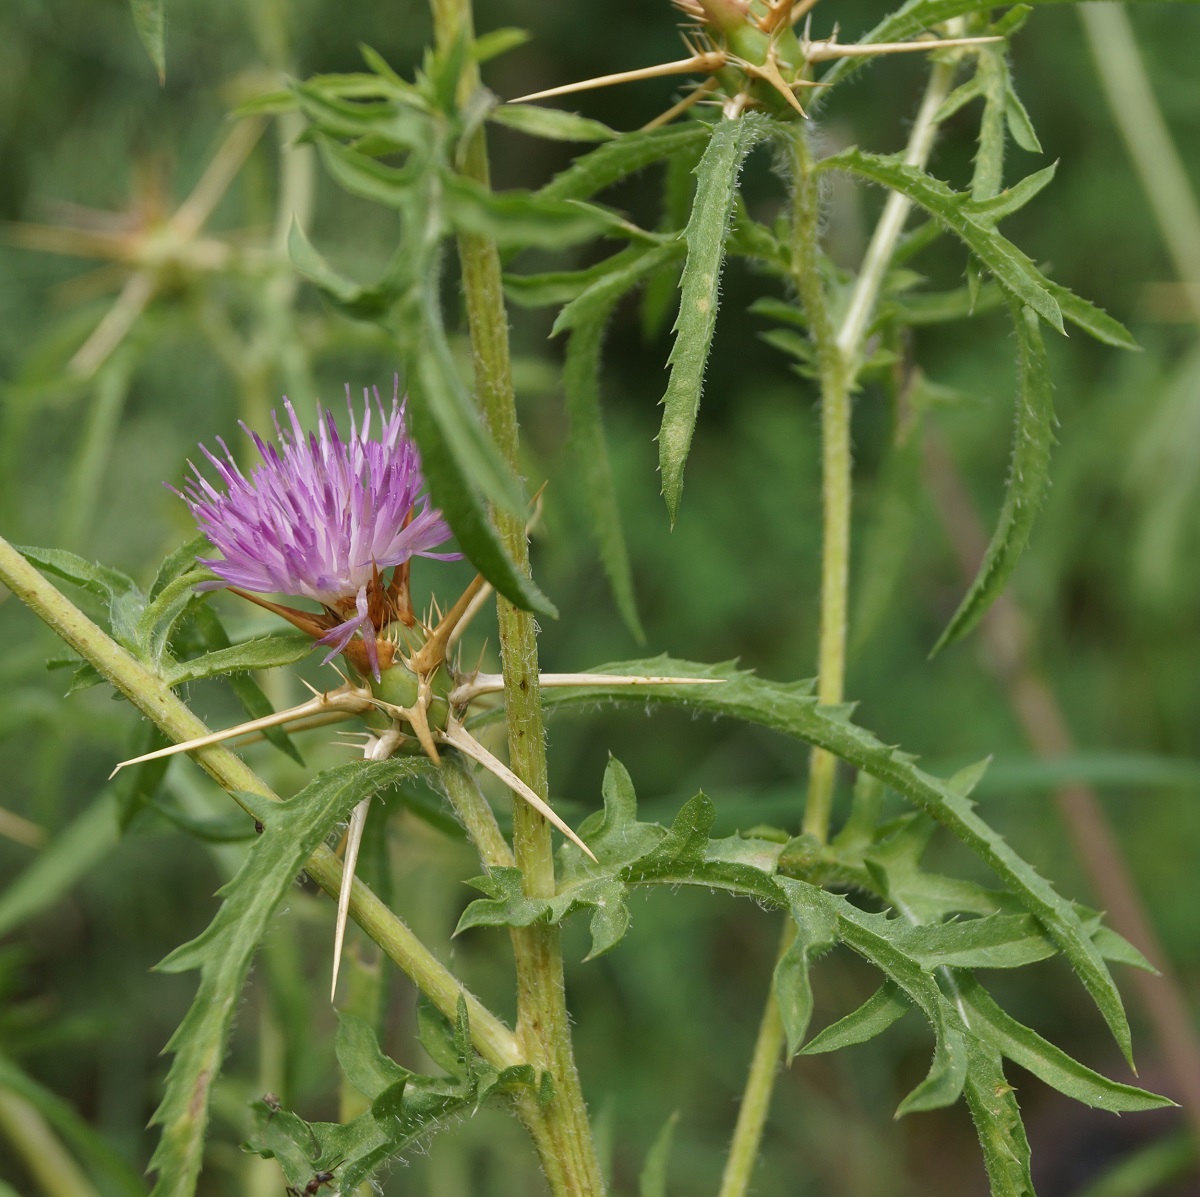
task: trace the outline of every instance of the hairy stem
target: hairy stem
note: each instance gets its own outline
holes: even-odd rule
[[[208,735],[209,729],[160,678],[110,638],[39,573],[7,541],[0,537],[0,580],[175,743]],[[381,900],[361,883],[356,881],[351,898],[350,915],[448,1018],[455,1019],[460,994],[467,1000],[472,1038],[481,1055],[501,1068],[523,1061],[517,1038],[491,1011],[484,1007]],[[234,753],[218,744],[194,752],[195,761],[232,797],[243,791],[278,801],[270,787]],[[341,888],[342,863],[330,849],[321,846],[306,863],[305,870],[335,900]]]
[[[805,132],[799,128],[793,138],[792,278],[804,306],[816,354],[822,403],[822,570],[817,692],[821,703],[838,704],[844,697],[852,495],[851,394],[861,361],[865,336],[888,268],[912,204],[896,192],[887,199],[840,325],[834,331],[819,268],[819,194]],[[755,1168],[784,1041],[783,1026],[773,992],[766,1002],[720,1190],[720,1197],[745,1197]],[[951,63],[935,63],[906,147],[905,162],[924,167],[937,131],[936,114],[951,87],[957,66]],[[818,747],[813,750],[802,830],[822,843],[827,841],[838,758]],[[780,954],[790,945],[794,930],[789,921],[782,936]]]
[[[512,867],[515,863],[514,856],[497,823],[494,814],[465,763],[455,754],[444,757],[441,773],[444,788],[450,804],[478,851],[482,862],[489,869],[496,867]]]
[[[526,1099],[520,1113],[536,1144],[545,1173],[554,1194],[594,1197],[605,1191],[575,1062],[565,995],[560,933],[557,927],[537,926],[512,930],[517,976],[517,1036],[530,1063],[553,1076],[553,1097],[543,1106]],[[500,452],[515,474],[519,471],[519,435],[500,262],[496,244],[486,237],[462,234],[458,246],[473,357],[477,401]],[[544,801],[549,795],[535,618],[498,595],[497,606],[511,769]],[[513,844],[516,862],[522,871],[527,895],[538,897],[553,896],[556,885],[550,824],[526,802],[513,801]],[[472,33],[471,0],[432,0],[437,43],[444,51]],[[518,567],[529,572],[526,525],[521,517],[496,509],[493,514],[500,537]],[[466,141],[461,168],[465,176],[486,187],[491,181],[484,131],[480,128]],[[465,68],[459,95],[468,95],[478,84],[478,70],[472,65]]]

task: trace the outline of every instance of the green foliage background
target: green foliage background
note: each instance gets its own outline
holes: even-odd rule
[[[1192,1003],[1200,992],[1200,803],[1200,606],[1200,363],[1195,330],[1162,296],[1172,271],[1099,89],[1074,12],[1057,4],[1037,14],[1014,44],[1013,72],[1046,154],[1011,153],[1014,178],[1061,159],[1054,187],[1004,226],[1031,257],[1132,328],[1144,352],[1124,355],[1080,335],[1048,344],[1060,423],[1050,496],[1013,584],[1083,752],[1070,768],[1098,785]],[[164,1062],[158,1055],[192,997],[194,978],[145,972],[207,924],[243,847],[212,839],[228,803],[185,765],[172,771],[173,796],[206,830],[193,838],[116,787],[95,807],[109,769],[138,731],[129,709],[95,690],[61,701],[68,674],[43,670],[53,639],[12,600],[0,604],[0,804],[55,833],[89,810],[78,850],[93,863],[71,890],[28,921],[0,918],[0,1053],[75,1109],[136,1173],[145,1167]],[[79,261],[0,245],[0,528],[12,541],[64,546],[137,575],[192,534],[183,506],[160,482],[178,483],[198,440],[234,439],[239,416],[260,428],[284,391],[302,408],[351,384],[387,386],[395,367],[365,328],[326,320],[321,299],[304,291],[296,343],[274,342],[248,282],[181,279],[156,303],[97,383],[65,385],[62,368],[109,302],[82,287]],[[768,324],[744,311],[769,283],[730,263],[681,515],[669,532],[655,464],[666,335],[644,338],[636,303],[621,306],[608,335],[602,395],[647,645],[695,661],[735,658],[773,680],[809,676],[815,656],[819,535],[817,423],[807,387],[759,337]],[[22,221],[73,218],[65,203],[118,212],[157,175],[168,212],[195,183],[251,73],[271,64],[297,75],[359,69],[362,41],[407,74],[430,36],[422,4],[346,8],[323,0],[177,5],[168,10],[166,85],[161,89],[121,1],[10,0],[0,18],[0,217]],[[678,1107],[670,1192],[707,1193],[718,1171],[776,946],[776,924],[718,894],[636,897],[632,929],[619,953],[588,964],[585,928],[568,933],[569,985],[581,1069],[595,1116],[613,1132],[617,1184],[629,1192],[665,1116]],[[932,507],[919,500],[897,584],[851,660],[848,686],[862,723],[945,771],[992,752],[997,759],[978,795],[983,815],[1067,895],[1092,900],[1048,797],[1058,774],[1034,763],[973,639],[925,659],[964,589]],[[891,1123],[894,1106],[927,1068],[928,1033],[910,1019],[867,1048],[801,1061],[783,1077],[757,1190],[854,1196],[985,1192],[969,1122],[961,1107]],[[617,753],[635,780],[644,818],[669,819],[701,786],[717,804],[717,830],[796,821],[807,763],[801,746],[748,726],[606,712],[552,723],[552,794],[574,825],[597,805],[608,752]],[[575,463],[564,452],[560,341],[548,341],[550,314],[512,309],[527,478],[550,480],[535,573],[562,616],[542,627],[543,666],[567,670],[640,654],[614,609],[593,547]],[[224,1143],[249,1135],[247,1101],[273,1087],[308,1118],[334,1117],[331,1013],[325,1000],[331,905],[299,887],[257,965],[214,1107]],[[679,56],[668,5],[502,2],[479,5],[479,28],[527,27],[533,40],[485,67],[485,83],[501,97]],[[1008,457],[1014,347],[1002,313],[919,332],[916,355],[932,381],[954,393],[935,420],[986,519],[998,508]],[[397,909],[503,1012],[507,961],[487,929],[447,939],[473,894],[471,852],[395,803],[389,830]],[[1170,1113],[1112,1121],[1018,1078],[1042,1197],[1079,1193],[1114,1158],[1178,1125]],[[393,1173],[387,1192],[513,1194],[537,1191],[536,1165],[516,1126],[486,1111]],[[1124,1078],[1118,1052],[1062,961],[1049,961],[997,986],[1013,1013],[1093,1067]],[[1200,145],[1199,10],[1146,3],[1131,15],[1178,146]],[[896,112],[916,109],[922,67],[900,59],[873,66],[822,116],[818,139],[896,151]],[[311,236],[336,265],[367,277],[393,246],[391,216],[340,191],[318,170]],[[276,184],[273,133],[268,130],[209,227],[269,236]],[[860,530],[878,519],[888,424],[870,386],[858,397],[854,424]],[[537,187],[568,162],[573,148],[493,130],[495,185]],[[640,125],[672,101],[670,80],[587,94],[570,106],[622,130]],[[839,261],[857,263],[880,193],[838,182],[832,188],[827,235]],[[817,974],[815,1026],[865,999],[875,982],[843,948]],[[263,339],[260,364],[236,380],[205,333],[217,305]],[[229,1146],[213,1152],[201,1191],[276,1193],[283,1183]],[[969,181],[974,125],[951,120],[937,148],[936,171],[960,188]],[[392,985],[392,1052],[418,1069],[411,987]],[[884,4],[824,2],[816,15],[852,40],[886,10]],[[658,178],[650,171],[609,198],[647,227],[656,223]],[[769,221],[780,190],[763,154],[746,175],[753,215]],[[1142,1083],[1155,1089],[1162,1070],[1140,1012],[1130,1003]],[[198,682],[190,698],[218,726],[240,718],[227,694]],[[416,584],[449,596],[466,577],[465,568],[424,566]],[[15,877],[31,861],[31,848],[0,838],[0,876]],[[278,788],[297,787],[300,768],[255,748]],[[274,626],[231,600],[222,609],[241,635]],[[30,1180],[0,1137],[0,1176],[23,1192]],[[311,765],[346,759],[319,734],[302,744]],[[974,870],[962,849],[938,844],[949,869]],[[946,248],[940,282],[955,285],[962,256]],[[282,679],[271,678],[273,701],[299,701]],[[104,1192],[128,1192],[113,1161]]]

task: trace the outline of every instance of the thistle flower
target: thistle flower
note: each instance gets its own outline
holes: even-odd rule
[[[357,667],[380,677],[380,648],[391,662],[391,646],[377,637],[392,620],[414,623],[408,593],[408,563],[414,555],[455,560],[460,554],[432,552],[451,537],[449,526],[425,496],[418,450],[406,432],[404,407],[395,395],[388,413],[374,393],[380,438],[371,440],[373,409],[365,389],[361,427],[356,421],[347,386],[350,436],[343,442],[330,411],[318,404],[318,433],[304,434],[290,401],[282,400],[291,432],[275,423],[279,446],[269,444],[243,424],[263,460],[245,477],[224,441],[218,438],[223,458],[199,446],[226,488],[223,494],[189,461],[195,476],[181,492],[201,530],[223,556],[200,560],[224,581],[206,584],[211,588],[224,585],[280,614],[330,648],[326,661],[345,651]],[[248,592],[286,594],[315,600],[325,609],[320,615],[257,600]],[[380,572],[394,567],[391,583],[384,588]]]

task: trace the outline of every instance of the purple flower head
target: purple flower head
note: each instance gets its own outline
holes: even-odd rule
[[[347,387],[351,435],[343,442],[330,411],[318,405],[318,433],[305,435],[288,399],[283,401],[291,433],[274,420],[280,447],[266,443],[243,424],[262,458],[246,478],[219,437],[223,459],[200,447],[226,488],[223,494],[189,461],[195,476],[181,493],[201,530],[223,557],[201,560],[232,588],[259,593],[279,592],[318,601],[326,612],[300,624],[331,648],[326,660],[345,650],[360,632],[369,670],[379,677],[377,635],[388,622],[408,611],[407,568],[398,569],[385,592],[379,574],[385,569],[404,566],[414,555],[456,560],[460,554],[432,552],[452,535],[442,515],[421,495],[424,485],[418,450],[406,433],[404,407],[395,395],[389,412],[385,412],[376,391],[374,405],[380,426],[379,439],[370,439],[373,418],[372,405],[365,390],[361,427],[356,422]]]

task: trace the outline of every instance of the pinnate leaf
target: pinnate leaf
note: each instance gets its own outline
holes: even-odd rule
[[[1115,984],[1073,905],[1065,899],[974,812],[973,804],[944,781],[918,768],[911,756],[885,744],[850,721],[846,709],[822,707],[812,695],[811,683],[773,684],[728,665],[710,666],[663,657],[602,666],[603,673],[720,678],[723,685],[626,687],[601,684],[578,690],[548,689],[542,698],[548,710],[598,702],[667,704],[702,713],[739,719],[799,738],[878,778],[902,797],[934,818],[988,865],[1026,909],[1038,919],[1081,978],[1127,1058],[1131,1050],[1129,1028]]]

